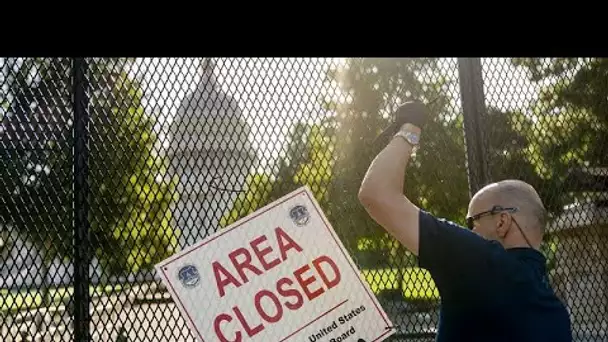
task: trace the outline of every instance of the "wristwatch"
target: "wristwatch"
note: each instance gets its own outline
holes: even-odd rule
[[[401,137],[413,147],[415,147],[419,145],[420,138],[418,134],[410,131],[406,131],[400,130],[395,135],[395,137]]]

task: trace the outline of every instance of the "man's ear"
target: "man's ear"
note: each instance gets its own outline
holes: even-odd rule
[[[498,237],[503,238],[505,237],[508,231],[510,225],[508,221],[509,219],[509,215],[502,213],[499,218],[498,222],[497,223],[497,233]]]

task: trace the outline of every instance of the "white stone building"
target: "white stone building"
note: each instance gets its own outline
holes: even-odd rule
[[[182,247],[188,246],[218,230],[221,217],[230,209],[251,170],[257,163],[257,156],[249,141],[250,128],[241,116],[241,110],[235,100],[221,89],[214,74],[215,64],[208,58],[202,65],[203,70],[200,81],[194,91],[186,95],[180,105],[174,118],[169,127],[170,145],[165,152],[170,160],[170,175],[179,177],[178,193],[179,199],[172,213],[181,232],[180,243]]]

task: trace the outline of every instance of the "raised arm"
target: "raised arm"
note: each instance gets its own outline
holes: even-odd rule
[[[408,250],[417,255],[419,250],[419,209],[403,194],[405,170],[414,146],[417,142],[421,132],[420,126],[423,126],[427,116],[426,109],[421,102],[408,102],[399,108],[391,134],[398,128],[396,133],[388,144],[373,160],[363,180],[359,191],[358,198],[370,216],[388,232],[403,244]]]

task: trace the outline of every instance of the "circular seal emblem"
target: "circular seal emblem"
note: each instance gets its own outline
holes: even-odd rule
[[[182,284],[187,287],[194,287],[199,283],[200,277],[199,273],[195,266],[191,265],[187,265],[180,268],[178,272],[178,277]]]
[[[310,218],[310,215],[306,207],[302,205],[298,205],[290,209],[289,214],[290,217],[296,225],[301,226],[307,224]]]

